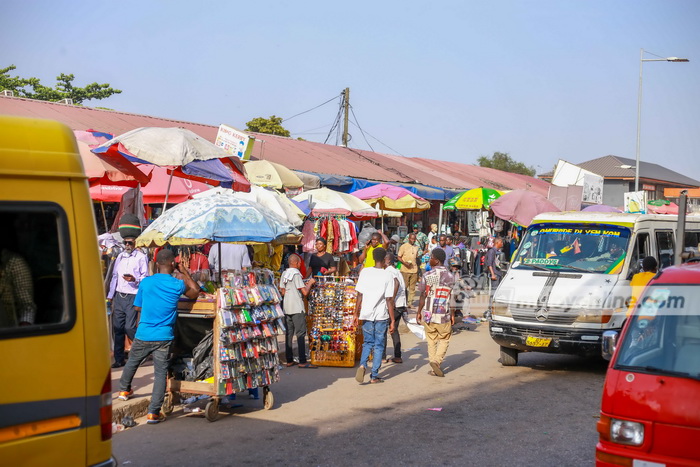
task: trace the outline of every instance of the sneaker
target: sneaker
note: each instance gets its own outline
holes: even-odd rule
[[[165,421],[166,417],[163,413],[154,414],[156,413],[148,413],[147,418],[147,423],[150,424],[157,424],[161,422]]]
[[[118,397],[119,400],[126,401],[130,399],[133,394],[133,390],[129,390],[131,391],[120,391]]]

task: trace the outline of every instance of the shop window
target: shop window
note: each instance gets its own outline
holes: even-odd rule
[[[13,203],[1,202],[0,210],[0,338],[61,332],[71,328],[75,320],[75,311],[72,287],[72,271],[69,252],[68,231],[65,212],[55,203]]]
[[[659,269],[661,269],[673,265],[674,251],[674,240],[672,231],[657,231],[656,234]]]
[[[639,232],[636,237],[635,244],[631,253],[628,280],[632,278],[633,275],[641,271],[641,263],[644,257],[649,256],[649,234],[645,232]]]

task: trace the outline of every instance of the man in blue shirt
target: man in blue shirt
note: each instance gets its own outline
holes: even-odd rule
[[[199,293],[199,287],[191,277],[187,268],[175,263],[175,255],[171,250],[163,249],[158,254],[156,260],[157,273],[142,280],[134,301],[134,307],[141,315],[129,357],[121,377],[119,399],[128,400],[133,394],[131,383],[138,367],[149,355],[153,354],[154,370],[154,383],[152,396],[148,411],[147,423],[154,424],[164,420],[164,416],[160,411],[165,396],[168,361],[171,344],[174,338],[174,326],[177,316],[177,306],[180,296],[184,293],[188,298],[195,299]],[[177,269],[185,280],[177,279],[171,275]]]

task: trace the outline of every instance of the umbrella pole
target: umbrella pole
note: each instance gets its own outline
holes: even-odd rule
[[[442,233],[442,227],[443,207],[443,203],[440,203],[439,211],[438,226],[438,235]]]
[[[107,223],[104,205],[102,201],[100,201],[101,211],[105,227],[105,231],[106,233],[110,231],[109,230]]]
[[[166,191],[166,195],[165,198],[161,215],[166,211],[167,202],[169,197],[169,192],[173,178],[174,173],[174,169],[173,171],[171,171]]]
[[[220,288],[222,284],[222,257],[221,242],[218,242],[217,249],[218,247],[218,281]]]

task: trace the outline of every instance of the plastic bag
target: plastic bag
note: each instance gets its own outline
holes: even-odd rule
[[[189,380],[194,381],[198,381],[213,376],[213,361],[212,357],[213,341],[213,330],[209,330],[205,335],[205,336],[193,350],[193,365],[194,371]]]
[[[426,340],[425,329],[422,325],[418,324],[415,318],[412,318],[407,322],[407,326],[412,333],[417,337],[422,340]]]
[[[364,248],[365,245],[371,240],[372,234],[376,233],[378,230],[368,223],[365,223],[361,231],[358,236],[358,243],[360,248]]]

